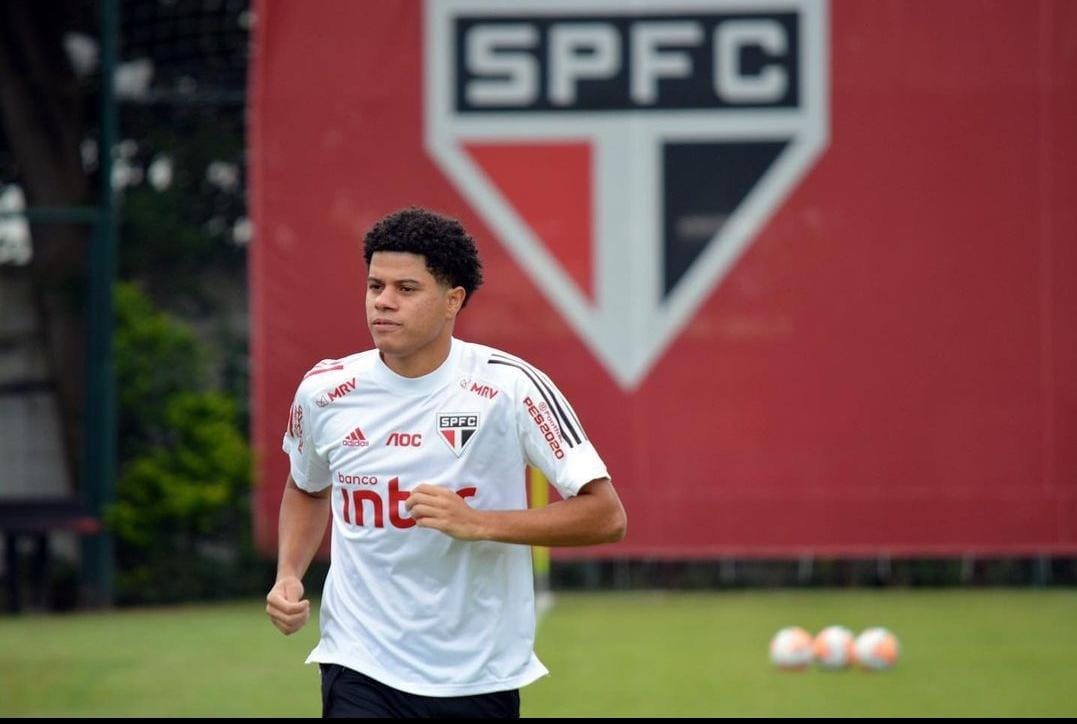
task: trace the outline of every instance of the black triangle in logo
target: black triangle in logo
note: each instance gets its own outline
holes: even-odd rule
[[[677,284],[708,246],[716,234],[785,149],[787,142],[751,141],[731,143],[666,143],[663,147],[664,205],[663,216],[664,242],[664,298],[668,297]]]
[[[468,442],[473,435],[477,431],[474,429],[465,429],[461,431],[461,449],[466,446]]]

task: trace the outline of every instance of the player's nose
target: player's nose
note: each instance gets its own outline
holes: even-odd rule
[[[396,303],[395,298],[388,288],[379,291],[375,296],[374,301],[375,308],[379,310],[394,308]]]

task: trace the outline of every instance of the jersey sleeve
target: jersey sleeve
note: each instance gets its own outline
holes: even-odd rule
[[[516,401],[517,427],[527,462],[540,470],[564,498],[575,496],[584,485],[596,479],[610,477],[605,464],[586,436],[578,418],[566,399],[549,378],[532,368],[520,388]]]
[[[289,455],[291,475],[298,487],[309,492],[317,492],[327,487],[331,482],[330,471],[328,461],[318,453],[312,438],[312,424],[309,401],[300,389],[296,394],[290,410],[287,428],[284,435],[282,449]]]

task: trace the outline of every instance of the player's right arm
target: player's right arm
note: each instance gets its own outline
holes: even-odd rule
[[[278,564],[275,584],[267,596],[267,613],[275,626],[286,636],[296,632],[310,619],[310,600],[303,598],[302,579],[321,543],[330,513],[330,487],[313,494],[300,489],[289,473],[281,503],[278,534]]]
[[[319,548],[331,513],[330,504],[332,487],[328,462],[314,443],[316,421],[312,417],[313,406],[309,403],[310,387],[301,383],[292,405],[282,447],[289,457],[290,472],[286,482],[280,508],[278,528],[278,562],[276,580],[267,597],[267,613],[274,625],[284,634],[290,635],[304,626],[310,616],[310,601],[303,598],[302,579]]]

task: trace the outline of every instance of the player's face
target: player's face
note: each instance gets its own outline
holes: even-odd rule
[[[374,252],[369,267],[366,301],[367,322],[375,345],[380,351],[387,364],[396,371],[411,376],[428,372],[436,368],[447,355],[455,317],[463,301],[464,291],[461,287],[451,288],[435,279],[426,267],[424,256],[403,252]]]

